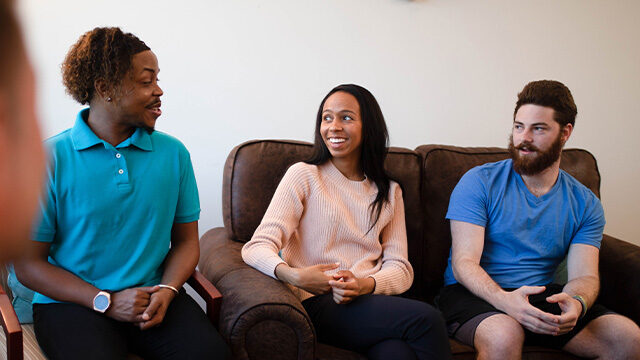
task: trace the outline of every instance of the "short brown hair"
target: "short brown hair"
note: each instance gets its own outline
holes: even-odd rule
[[[92,99],[95,92],[95,81],[101,79],[106,82],[110,89],[115,91],[131,67],[131,62],[134,54],[151,49],[136,36],[130,33],[124,33],[119,27],[97,27],[81,36],[77,42],[73,45],[66,56],[62,66],[63,83],[68,93],[77,101],[82,104],[88,104]]]
[[[575,125],[575,120],[577,113],[577,108],[572,95],[569,89],[565,85],[558,81],[552,80],[541,80],[528,83],[518,95],[518,98],[514,112],[514,119],[518,110],[522,105],[531,104],[548,107],[554,109],[554,120],[563,127],[568,124]]]

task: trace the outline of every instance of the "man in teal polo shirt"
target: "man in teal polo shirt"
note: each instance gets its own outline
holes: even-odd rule
[[[68,92],[79,102],[91,106],[78,114],[74,127],[45,141],[50,154],[45,194],[41,208],[41,218],[34,232],[29,259],[15,266],[20,281],[37,292],[32,302],[36,336],[44,352],[50,359],[109,359],[124,358],[131,352],[153,359],[211,359],[228,357],[227,347],[199,307],[181,288],[196,266],[199,255],[197,220],[200,212],[197,187],[188,151],[177,139],[153,129],[160,114],[162,90],[158,85],[158,62],[152,51],[138,38],[117,28],[97,28],[88,32],[72,47],[63,64],[63,80]]]

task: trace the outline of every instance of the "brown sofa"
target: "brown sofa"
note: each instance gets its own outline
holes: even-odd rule
[[[271,140],[258,140],[243,143],[232,150],[225,165],[223,183],[223,206],[224,228],[212,228],[201,239],[200,271],[223,293],[219,329],[230,345],[237,359],[359,359],[362,355],[316,342],[314,329],[299,300],[280,282],[262,274],[246,265],[241,258],[240,250],[244,242],[249,240],[260,221],[280,180],[289,166],[308,157],[311,153],[311,144],[293,141]],[[506,148],[466,148],[436,145],[424,145],[415,149],[391,148],[385,165],[390,177],[400,183],[403,189],[410,260],[415,270],[413,286],[403,295],[431,303],[442,285],[451,240],[448,222],[444,218],[451,192],[462,175],[474,166],[507,158]],[[640,322],[640,282],[633,278],[640,272],[640,247],[605,235],[602,243],[600,266],[602,287],[600,301],[612,309]],[[600,177],[595,159],[589,152],[577,149],[564,150],[561,166],[599,196]],[[524,359],[576,359],[567,353],[536,347],[525,347]],[[451,340],[452,350],[456,359],[472,359],[476,356],[473,349]]]

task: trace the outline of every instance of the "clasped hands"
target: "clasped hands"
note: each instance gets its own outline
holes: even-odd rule
[[[357,278],[350,270],[341,270],[332,275],[326,275],[324,272],[334,270],[340,265],[336,263],[331,264],[323,264],[300,268],[290,268],[295,274],[291,277],[289,282],[293,285],[303,289],[315,295],[333,293],[333,300],[338,304],[345,304],[350,302],[359,296],[370,293],[374,290],[375,283],[372,278]]]
[[[166,311],[175,294],[172,290],[155,286],[143,287],[131,288],[116,292],[111,295],[111,305],[105,314],[113,319],[124,322],[131,322],[138,326],[141,330],[145,330],[159,324],[163,321]]]
[[[557,315],[545,312],[531,305],[528,300],[529,295],[540,294],[545,290],[545,286],[523,286],[506,294],[500,310],[504,311],[527,329],[535,333],[550,335],[562,335],[572,330],[576,324],[582,312],[582,306],[580,302],[564,292],[547,297],[546,301],[550,303],[556,303],[560,306],[561,314]]]

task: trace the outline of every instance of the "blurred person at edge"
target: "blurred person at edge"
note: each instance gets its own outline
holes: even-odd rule
[[[0,264],[18,256],[26,244],[37,205],[38,194],[43,180],[44,159],[40,133],[35,110],[35,83],[32,68],[26,53],[19,24],[14,12],[14,2],[10,0],[0,0]]]

